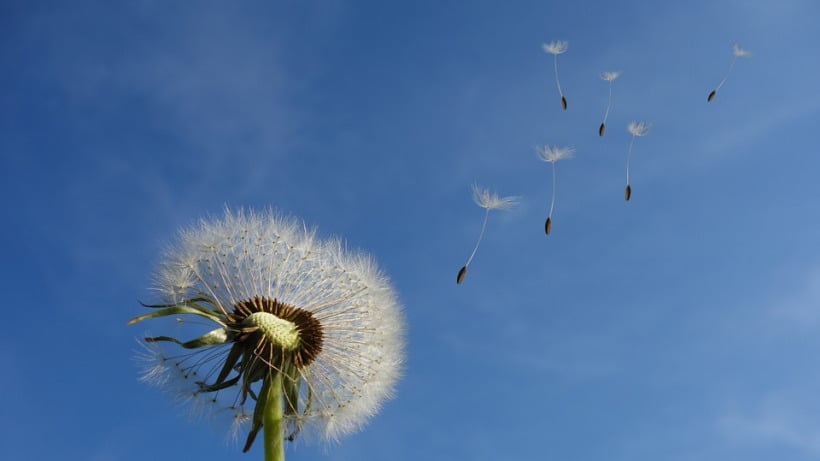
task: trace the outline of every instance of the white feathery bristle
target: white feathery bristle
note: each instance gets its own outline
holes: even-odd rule
[[[546,53],[557,55],[557,54],[561,54],[567,51],[568,47],[568,41],[551,41],[550,43],[546,43],[542,45],[543,49]]]
[[[747,57],[751,56],[751,53],[747,50],[743,49],[739,44],[735,43],[733,45],[733,55],[736,57]]]
[[[536,151],[540,159],[545,162],[554,163],[560,160],[572,158],[575,152],[575,149],[571,147],[563,147],[553,146],[546,146],[536,147]]]
[[[631,121],[628,126],[628,131],[634,136],[645,136],[649,131],[650,126],[647,122],[641,121]]]
[[[401,373],[404,351],[404,321],[395,291],[369,255],[345,249],[339,239],[321,240],[299,220],[282,216],[271,211],[251,212],[226,210],[223,219],[202,220],[199,225],[181,232],[177,244],[167,252],[156,277],[157,289],[169,303],[205,295],[225,312],[231,312],[237,302],[258,297],[273,299],[311,313],[323,328],[322,350],[313,362],[299,370],[303,380],[298,409],[308,408],[308,388],[312,396],[307,413],[285,417],[288,427],[300,429],[307,437],[334,440],[361,427],[393,393]],[[237,409],[237,389],[227,389],[217,392],[199,393],[195,384],[177,395],[198,407],[203,396],[206,404],[219,403],[222,409],[235,409],[234,417],[241,419],[242,412],[252,413],[253,400],[249,398],[244,404],[251,409]],[[191,361],[178,365],[181,374],[197,372],[203,380],[218,373],[218,355],[228,351],[229,344],[204,348],[191,352]],[[176,372],[170,364],[144,374],[146,380],[165,385],[159,378]]]
[[[603,80],[611,82],[615,80],[619,77],[620,73],[619,71],[609,71],[607,72],[602,72],[600,76]]]
[[[473,187],[473,201],[480,207],[489,210],[497,209],[500,210],[506,210],[511,208],[518,203],[518,197],[513,196],[503,197],[499,197],[497,193],[493,192],[488,189],[482,188],[474,184]]]

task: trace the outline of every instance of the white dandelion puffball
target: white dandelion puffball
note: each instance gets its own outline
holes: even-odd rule
[[[552,147],[545,145],[546,146],[537,147],[536,151],[540,159],[545,162],[552,163],[565,159],[572,158],[575,152],[575,149],[570,147],[564,147],[552,146]]]
[[[600,78],[605,81],[612,82],[618,78],[621,72],[617,71],[606,71],[608,72],[603,72],[600,74]]]
[[[732,49],[733,47],[733,55],[736,57],[747,57],[751,56],[751,53],[747,50],[742,48],[739,44],[735,43],[734,43]]]
[[[404,354],[404,322],[397,295],[369,255],[348,250],[339,239],[322,240],[300,220],[269,211],[226,211],[222,219],[208,219],[182,231],[176,243],[166,251],[156,277],[156,289],[161,295],[161,303],[147,306],[156,310],[131,320],[131,324],[156,317],[171,316],[199,326],[207,320],[211,325],[205,334],[195,339],[163,336],[148,338],[151,363],[144,369],[143,380],[174,391],[181,398],[234,415],[236,424],[250,424],[246,452],[263,424],[261,415],[271,400],[263,395],[282,395],[279,412],[287,441],[302,433],[309,438],[330,441],[357,430],[391,397],[401,373]]]
[[[628,124],[628,132],[634,136],[644,136],[648,134],[650,126],[647,122],[641,121],[633,121]]]
[[[477,185],[473,185],[473,200],[478,206],[487,210],[507,210],[516,205],[518,201],[518,197],[513,196],[505,197],[499,197],[499,195],[489,189],[483,188]]]
[[[561,54],[567,51],[568,47],[568,41],[552,41],[542,45],[543,50],[547,53],[556,55]]]

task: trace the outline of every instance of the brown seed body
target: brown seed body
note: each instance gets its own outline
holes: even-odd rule
[[[604,135],[605,131],[605,123],[601,123],[601,124],[598,131],[599,137],[601,137]]]
[[[624,197],[626,201],[629,201],[631,197],[631,186],[629,185],[627,185],[624,192]]]
[[[716,90],[714,90],[708,95],[707,102],[711,102],[714,98],[716,94]]]
[[[467,272],[467,266],[463,266],[459,271],[457,277],[457,284],[461,284]]]
[[[567,103],[566,98],[562,96],[561,101],[561,105],[562,103],[563,110],[567,110]]]
[[[546,235],[549,235],[551,231],[551,219],[549,216],[546,220],[545,225],[545,231]]]

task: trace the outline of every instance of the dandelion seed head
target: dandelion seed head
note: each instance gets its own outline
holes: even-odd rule
[[[404,352],[404,322],[396,292],[370,255],[349,249],[338,239],[321,239],[298,219],[286,217],[269,210],[261,212],[226,210],[223,218],[205,220],[181,232],[175,244],[166,250],[154,280],[163,305],[197,306],[203,311],[194,311],[199,323],[212,322],[217,329],[200,337],[210,341],[205,347],[180,349],[178,355],[169,355],[155,341],[148,343],[139,358],[145,364],[141,380],[172,392],[180,401],[197,412],[225,413],[232,416],[231,432],[241,427],[252,413],[263,375],[271,370],[284,373],[284,367],[291,367],[296,384],[296,402],[285,402],[296,410],[284,413],[286,427],[311,439],[334,441],[361,428],[392,395],[402,371]],[[239,346],[251,359],[228,363],[234,346]],[[221,372],[227,374],[220,383],[216,381]]]
[[[568,41],[551,41],[550,43],[546,43],[542,45],[543,49],[546,53],[557,55],[566,52],[568,48]]]
[[[600,78],[606,81],[611,82],[615,80],[619,77],[620,73],[619,71],[610,71],[606,72],[603,72],[600,74]]]
[[[575,149],[570,147],[546,146],[536,147],[536,151],[539,158],[543,161],[551,163],[554,163],[560,160],[572,158],[574,155]]]
[[[743,49],[738,43],[734,43],[733,46],[733,55],[736,57],[750,57],[751,53],[747,50]]]
[[[644,136],[648,134],[650,128],[649,124],[643,121],[631,121],[628,126],[628,131],[634,136]]]
[[[488,189],[482,188],[477,185],[473,185],[473,200],[478,206],[487,210],[506,210],[511,208],[518,203],[518,197],[513,196],[503,197],[499,197],[497,193],[493,192]]]

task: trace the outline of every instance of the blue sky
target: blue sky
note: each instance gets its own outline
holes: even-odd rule
[[[336,2],[197,2],[3,2],[0,6],[0,191],[8,204],[0,234],[7,328],[0,338],[0,394],[6,396],[0,418],[0,443],[6,459],[142,460],[147,459],[261,459],[261,445],[246,455],[225,440],[225,429],[191,420],[161,393],[138,382],[133,355],[144,329],[124,325],[142,310],[136,301],[149,299],[152,268],[179,228],[228,207],[275,207],[373,254],[395,283],[405,309],[408,329],[407,369],[396,398],[361,432],[329,447],[298,443],[288,448],[288,460],[330,459],[807,460],[820,457],[820,259],[816,132],[820,121],[820,93],[817,89],[820,4],[806,1],[696,1],[688,2]],[[477,237],[483,212],[470,201],[473,182],[522,199],[515,210],[491,213],[485,237],[462,286],[454,282]],[[558,194],[551,236],[542,233],[551,188],[549,166],[536,158],[534,147],[543,144],[574,146],[577,157],[558,163]],[[634,143],[631,202],[622,200],[630,120],[651,121],[652,132]],[[570,109],[561,111],[551,62],[540,45],[553,40],[569,40],[569,51],[559,57],[561,83]],[[597,137],[608,91],[598,72],[620,70],[605,137]],[[734,40],[753,53],[739,62],[713,102],[705,101],[729,65]]]

